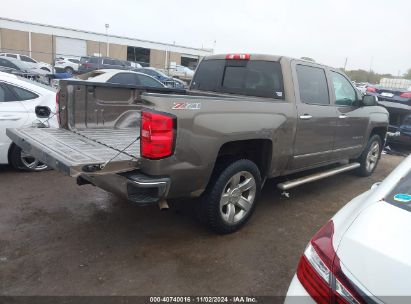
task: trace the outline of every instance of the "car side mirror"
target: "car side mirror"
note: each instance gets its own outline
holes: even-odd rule
[[[377,101],[378,101],[377,97],[372,95],[364,95],[361,101],[361,105],[364,106],[373,106],[377,105]]]
[[[38,119],[39,118],[49,118],[49,117],[51,113],[51,109],[49,107],[45,106],[36,106],[35,109],[35,113]]]

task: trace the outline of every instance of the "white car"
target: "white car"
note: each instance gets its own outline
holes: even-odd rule
[[[63,71],[63,70],[68,73],[73,74],[73,73],[78,71],[80,60],[79,58],[71,57],[57,57],[55,60],[54,69],[55,67],[56,72]]]
[[[179,65],[175,65],[177,66],[171,67],[169,69],[167,74],[170,76],[178,78],[185,80],[190,80],[192,79],[194,75],[194,71],[187,67]]]
[[[52,88],[12,74],[0,72],[0,164],[11,164],[14,168],[31,171],[39,171],[47,169],[46,165],[41,163],[23,151],[10,140],[6,134],[6,128],[14,128],[29,127],[40,122],[49,127],[58,127],[57,117],[51,114],[49,119],[40,119],[36,117],[35,110],[36,106],[43,106],[48,107],[53,114],[56,109],[56,91]]]
[[[411,298],[411,167],[411,156],[408,156],[382,183],[373,185],[370,190],[355,198],[344,207],[324,226],[316,233],[307,246],[298,265],[297,272],[292,281],[284,303],[409,303]]]
[[[14,53],[0,53],[0,57],[14,58],[15,59],[25,62],[29,67],[40,69],[48,72],[52,72],[53,70],[52,66],[50,64],[43,62],[36,61],[36,60],[28,56]]]
[[[132,85],[138,85],[150,87],[160,88],[164,88],[166,86],[156,79],[148,75],[141,73],[127,70],[105,69],[97,70],[79,76],[79,78],[89,81],[94,82],[104,82],[117,84]]]

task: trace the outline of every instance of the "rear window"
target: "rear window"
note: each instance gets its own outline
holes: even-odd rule
[[[400,179],[398,183],[395,187],[385,199],[385,201],[393,205],[401,208],[408,211],[411,211],[411,171],[409,171],[404,177]]]
[[[284,99],[284,90],[281,66],[279,62],[256,60],[251,61],[239,60],[224,60],[217,59],[213,60],[205,60],[201,62],[194,77],[191,88],[199,90],[235,94],[280,99]]]

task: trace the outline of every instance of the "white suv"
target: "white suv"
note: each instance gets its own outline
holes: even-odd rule
[[[52,67],[50,64],[43,62],[39,62],[32,58],[28,56],[14,53],[0,53],[0,56],[5,57],[17,59],[27,63],[30,67],[34,68],[38,68],[44,70],[48,72],[52,72]]]
[[[60,72],[64,70],[66,72],[72,74],[78,71],[80,60],[79,58],[71,57],[57,57],[55,60],[54,69],[55,67],[56,72]]]

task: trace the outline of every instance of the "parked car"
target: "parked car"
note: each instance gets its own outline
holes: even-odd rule
[[[367,88],[367,87],[371,85],[368,83],[360,82],[362,83],[356,83],[355,85],[356,87],[361,93],[366,94]]]
[[[59,72],[63,72],[64,71],[68,73],[73,74],[78,71],[79,67],[80,61],[78,58],[72,57],[59,57],[55,59],[55,62],[54,67],[57,73]]]
[[[55,112],[56,95],[56,91],[51,88],[23,78],[11,74],[0,72],[0,164],[9,164],[17,169],[33,171],[41,171],[47,169],[47,165],[39,161],[16,145],[6,136],[6,128],[14,128],[31,127],[33,123],[39,121],[35,113],[35,107],[39,105],[49,107],[51,111]],[[47,126],[58,127],[57,117],[52,117],[46,124]]]
[[[115,59],[107,57],[100,57],[92,56],[90,57],[81,57],[78,71],[81,75],[81,73],[85,73],[98,69],[113,69],[130,70],[135,68],[131,66],[130,62],[128,62],[124,60]]]
[[[379,101],[397,102],[406,104],[411,105],[411,91],[409,90],[404,89],[386,88],[378,86],[368,86],[366,92],[368,95],[372,95],[377,97]]]
[[[28,56],[14,53],[0,53],[0,57],[4,57],[16,59],[24,62],[29,66],[32,68],[44,70],[48,72],[52,72],[52,67],[50,64],[43,62],[36,61],[36,60]]]
[[[0,64],[3,68],[3,71],[7,71],[14,74],[30,79],[46,84],[50,81],[47,79],[48,72],[44,70],[38,68],[34,68],[26,63],[26,62],[11,58],[0,57]]]
[[[132,71],[128,71],[111,69],[104,69],[100,70],[96,70],[95,76],[90,77],[86,80],[93,82],[98,82],[118,84],[127,85],[138,85],[151,87],[158,88],[163,88],[166,86],[156,79],[150,76],[145,74]]]
[[[361,176],[371,176],[378,163],[388,127],[388,111],[377,105],[374,96],[361,96],[344,73],[338,70],[312,62],[280,56],[240,54],[206,56],[198,66],[189,90],[165,88],[139,88],[84,81],[61,80],[59,99],[61,127],[57,133],[44,129],[8,129],[8,136],[19,145],[31,147],[29,151],[52,167],[76,178],[79,184],[90,183],[120,195],[137,205],[158,204],[162,208],[167,207],[167,200],[183,198],[198,198],[201,217],[214,232],[231,233],[245,225],[253,213],[263,184],[266,179],[320,167],[322,172],[277,184],[284,191],[301,184],[353,169]],[[52,144],[57,141],[65,145],[59,146]]]
[[[126,65],[130,66],[131,69],[135,69],[143,67],[142,66],[142,65],[136,62],[129,61],[125,61]]]
[[[171,67],[167,70],[167,74],[172,77],[177,78],[184,80],[190,81],[193,77],[194,75],[194,71],[187,67],[179,65],[175,65],[177,66]]]
[[[285,303],[395,303],[411,297],[411,290],[409,284],[411,280],[411,258],[410,254],[411,216],[411,156],[408,156],[382,183],[374,185],[371,189],[355,198],[344,207],[324,226],[316,233],[307,246],[299,262],[296,273],[289,287]]]
[[[378,101],[378,104],[384,107],[388,110],[389,114],[389,125],[387,135],[387,144],[401,144],[411,146],[411,105],[408,105],[396,102]]]
[[[146,67],[148,68],[141,68],[132,70],[134,71],[142,73],[143,73],[155,78],[161,82],[166,86],[169,87],[184,88],[185,84],[184,82],[178,79],[174,78],[168,76],[162,72],[156,69],[151,67]]]

